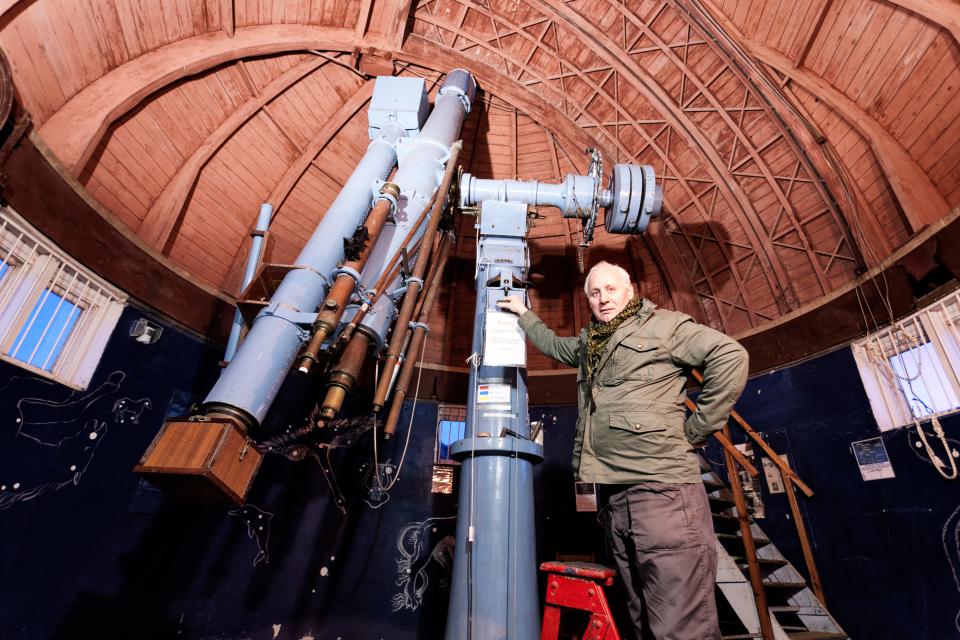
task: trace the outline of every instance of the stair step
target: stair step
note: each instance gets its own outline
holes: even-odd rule
[[[737,542],[742,544],[742,538],[739,533],[715,533],[716,537],[722,542],[726,541],[731,542]],[[762,546],[770,543],[770,540],[764,537],[755,535],[753,538],[755,545]]]
[[[718,490],[727,488],[726,485],[721,482],[710,479],[701,479],[708,493]]]
[[[735,502],[731,500],[722,497],[708,496],[708,498],[711,508],[724,509],[728,509],[731,507],[735,506]]]
[[[763,586],[767,588],[778,588],[796,590],[806,588],[807,584],[804,582],[783,582],[763,581]]]
[[[803,630],[805,631],[793,632],[787,632],[788,637],[792,640],[844,640],[848,638],[846,634],[837,632],[817,631]]]
[[[731,515],[722,513],[713,513],[712,515],[715,520],[730,522],[739,522],[739,517],[735,515]]]
[[[763,567],[779,567],[786,566],[789,562],[783,559],[763,558],[758,558],[758,563]],[[745,556],[731,555],[731,558],[735,561],[737,565],[743,569],[749,566]]]
[[[802,610],[800,607],[788,605],[772,605],[768,607],[769,611],[776,614],[779,613],[796,613]]]

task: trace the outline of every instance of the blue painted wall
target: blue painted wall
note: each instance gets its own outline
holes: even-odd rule
[[[349,506],[345,516],[336,508],[318,464],[268,456],[248,500],[256,509],[231,515],[231,506],[181,504],[152,489],[130,472],[166,416],[182,414],[210,388],[217,374],[218,349],[170,326],[156,345],[140,346],[125,334],[142,311],[126,310],[88,392],[77,393],[0,362],[0,528],[0,638],[272,638],[278,624],[277,638],[441,638],[445,620],[448,545],[453,535],[456,496],[429,493],[436,404],[419,402],[401,481],[385,496],[371,492],[370,433],[363,431],[352,445],[333,446],[328,453]],[[849,350],[840,350],[751,381],[738,408],[816,491],[814,498],[803,501],[830,608],[854,639],[956,639],[960,594],[955,571],[960,571],[960,484],[943,480],[917,453],[914,436],[903,429],[883,435],[897,478],[863,483],[849,444],[879,435]],[[602,536],[594,513],[576,513],[569,461],[577,412],[573,406],[532,407],[530,415],[546,419],[545,460],[535,472],[538,558],[603,553]],[[761,525],[801,572],[803,564],[783,495],[765,495],[768,513]],[[283,391],[266,429],[274,434],[298,423],[305,389],[295,383]],[[249,536],[246,515],[267,523],[269,536]],[[960,420],[948,417],[943,427],[957,441]],[[397,461],[403,441],[399,439],[383,454]],[[400,421],[406,427],[411,408],[408,402]]]

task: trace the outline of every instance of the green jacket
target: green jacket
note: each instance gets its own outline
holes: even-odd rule
[[[608,484],[631,484],[641,482],[690,483],[701,481],[695,447],[723,426],[747,379],[748,359],[746,350],[729,336],[693,321],[689,315],[657,308],[651,301],[645,299],[636,317],[625,321],[611,336],[591,384],[586,375],[586,328],[578,337],[559,337],[529,310],[520,317],[519,324],[533,344],[545,354],[565,364],[577,367],[579,416],[572,464],[581,481]],[[697,411],[685,419],[684,401],[685,369],[698,368],[704,375]]]

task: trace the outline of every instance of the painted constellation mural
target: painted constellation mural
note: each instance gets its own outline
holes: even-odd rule
[[[392,611],[398,611],[403,609],[414,611],[422,604],[424,594],[430,583],[428,570],[433,562],[443,573],[438,586],[443,590],[448,591],[452,569],[453,550],[455,541],[452,531],[443,537],[430,548],[429,544],[431,539],[437,537],[443,530],[450,530],[455,523],[456,516],[431,518],[421,521],[410,522],[401,529],[397,541],[398,555],[396,585],[401,589],[392,597]]]
[[[113,406],[114,420],[118,423],[129,422],[133,424],[139,424],[140,419],[143,412],[152,409],[152,402],[150,398],[133,399],[124,397],[116,401]]]
[[[71,390],[55,382],[38,377],[14,376],[0,388],[0,437],[4,438],[3,453],[5,460],[29,461],[29,464],[0,464],[0,511],[70,485],[77,485],[90,466],[100,445],[108,433],[108,421],[102,417],[113,417],[115,422],[138,422],[142,413],[153,407],[149,397],[138,400],[123,399],[130,403],[131,409],[117,407],[123,400],[115,400],[110,411],[110,399],[118,392],[126,377],[123,371],[114,371],[98,387],[84,391]]]
[[[245,523],[248,537],[254,539],[257,545],[258,552],[253,561],[253,567],[261,563],[269,564],[269,545],[270,527],[273,513],[265,511],[252,504],[245,504],[240,508],[230,511],[229,515],[237,517]]]

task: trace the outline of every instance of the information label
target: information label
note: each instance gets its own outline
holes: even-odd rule
[[[511,408],[511,387],[509,384],[495,383],[487,383],[478,385],[477,392],[477,404],[500,404],[505,405],[507,409]]]
[[[850,443],[864,481],[869,481],[896,477],[882,438],[878,437]]]
[[[485,315],[483,365],[488,366],[495,366],[526,367],[525,335],[518,325],[518,316],[511,313],[493,310],[487,310]]]

